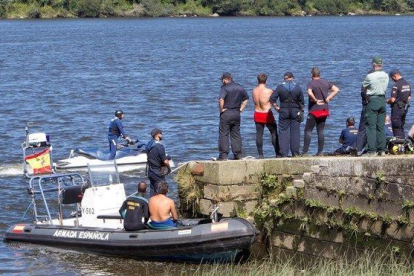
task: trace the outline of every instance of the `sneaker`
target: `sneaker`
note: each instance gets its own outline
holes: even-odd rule
[[[378,156],[386,156],[386,152],[382,151],[378,153]]]
[[[378,156],[378,153],[374,152],[369,152],[367,153],[363,156],[370,157],[374,157]]]
[[[326,155],[322,152],[318,152],[318,154],[317,152],[315,156],[324,156]]]
[[[258,159],[264,159],[264,156],[263,155],[259,155]]]
[[[302,157],[308,157],[309,156],[307,152],[303,152],[303,153],[299,155]]]

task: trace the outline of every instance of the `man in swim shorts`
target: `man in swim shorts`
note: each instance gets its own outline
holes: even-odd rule
[[[263,148],[263,137],[264,127],[266,126],[269,130],[271,134],[271,139],[275,152],[275,157],[279,156],[279,148],[276,122],[272,113],[271,108],[270,98],[273,92],[272,90],[266,87],[267,75],[263,73],[257,76],[258,85],[253,91],[253,99],[255,107],[254,118],[256,129],[256,144],[259,155],[259,159],[264,159]]]
[[[166,196],[168,192],[168,184],[164,181],[158,182],[158,194],[154,196],[149,199],[149,209],[151,222],[147,224],[152,228],[157,229],[167,229],[171,228],[176,227],[176,222],[178,218],[177,212],[175,206],[174,201]]]

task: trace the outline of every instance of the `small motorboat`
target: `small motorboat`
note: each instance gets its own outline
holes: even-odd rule
[[[218,261],[222,262],[235,260],[242,254],[246,253],[255,240],[258,232],[252,224],[242,218],[233,218],[218,220],[218,215],[212,215],[210,219],[190,219],[182,220],[177,228],[162,230],[146,229],[138,231],[127,231],[123,229],[123,221],[118,211],[123,202],[126,198],[124,186],[120,181],[115,161],[110,165],[88,165],[89,178],[88,182],[78,173],[53,174],[34,176],[30,179],[28,191],[32,199],[34,219],[33,223],[22,223],[11,226],[4,235],[4,240],[8,242],[22,242],[74,249],[95,253],[110,255],[117,255],[130,258],[150,260],[164,260],[198,262],[207,261]],[[51,210],[54,205],[56,210]]]

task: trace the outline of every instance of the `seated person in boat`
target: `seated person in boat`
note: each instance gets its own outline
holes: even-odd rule
[[[123,204],[119,211],[124,220],[124,229],[127,231],[133,231],[140,230],[144,229],[144,225],[148,222],[149,216],[149,212],[148,201],[145,197],[147,187],[147,183],[144,181],[142,181],[138,184],[137,189],[138,191],[136,195],[131,196],[126,199]]]
[[[160,181],[158,184],[158,195],[152,196],[149,200],[149,207],[151,223],[150,221],[147,225],[154,229],[167,229],[171,228],[176,227],[176,221],[178,217],[174,201],[166,196],[168,192],[168,184],[164,181]]]

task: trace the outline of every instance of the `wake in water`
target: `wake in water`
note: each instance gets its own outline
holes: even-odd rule
[[[3,164],[1,165],[0,166],[0,176],[10,176],[23,175],[23,165],[21,164]]]

